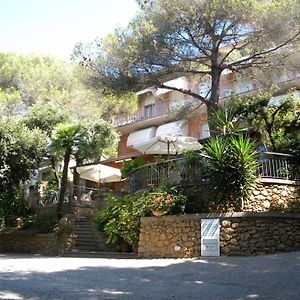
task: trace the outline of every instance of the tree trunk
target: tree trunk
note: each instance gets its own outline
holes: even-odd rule
[[[59,177],[56,170],[56,165],[55,160],[53,156],[52,155],[50,159],[51,161],[51,165],[54,175],[55,180],[58,190],[60,189],[60,182]]]
[[[73,175],[73,197],[76,196],[78,201],[80,200],[81,192],[79,189],[80,180],[80,176],[75,167]],[[76,158],[76,167],[81,165],[83,162],[83,160]]]
[[[71,148],[69,149],[67,149],[65,154],[64,156],[64,160],[63,171],[62,176],[60,189],[58,202],[57,209],[57,215],[58,219],[61,219],[63,214],[63,206],[64,198],[66,193],[68,180],[68,170],[71,154]]]
[[[219,96],[220,76],[220,72],[217,70],[213,70],[211,76],[211,94],[209,99],[209,103],[207,105],[207,113],[208,123],[210,131],[211,136],[213,136],[217,134],[217,129],[213,121],[213,116],[215,112],[216,112],[218,108]]]

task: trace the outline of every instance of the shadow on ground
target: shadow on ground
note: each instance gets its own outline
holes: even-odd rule
[[[154,299],[299,299],[300,291],[300,252],[254,257],[224,257],[193,260],[126,260],[63,258],[27,257],[0,255],[0,299]]]

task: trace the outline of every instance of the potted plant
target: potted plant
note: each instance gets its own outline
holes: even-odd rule
[[[177,188],[176,186],[166,185],[148,193],[147,208],[151,211],[153,215],[158,216],[169,214],[178,214],[183,213],[185,208],[186,198]]]

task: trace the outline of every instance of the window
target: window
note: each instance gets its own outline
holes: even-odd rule
[[[211,90],[211,86],[207,83],[201,83],[199,87],[199,92],[200,96],[205,97],[209,97],[210,95]]]
[[[144,108],[144,116],[147,120],[147,118],[151,118],[155,116],[155,104],[153,103],[151,104],[145,105]]]
[[[203,124],[201,127],[200,135],[200,139],[205,139],[210,137],[210,133],[209,126],[208,124]]]
[[[233,91],[231,89],[227,89],[223,91],[225,99],[226,97],[230,97],[231,96]]]

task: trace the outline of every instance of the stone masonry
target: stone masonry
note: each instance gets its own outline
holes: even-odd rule
[[[221,255],[255,255],[287,251],[300,250],[300,214],[293,214],[271,213],[242,212],[240,213],[204,214],[197,214],[181,216],[146,217],[141,219],[141,226],[140,239],[138,253],[140,257],[149,257],[191,258],[200,256],[201,242],[201,219],[214,218],[219,218],[221,226],[220,231],[220,235]]]
[[[244,203],[244,211],[270,211],[268,210],[287,212],[292,209],[298,204],[300,208],[300,183],[298,182],[285,180],[267,179],[260,179],[255,189],[253,190],[249,200]]]

